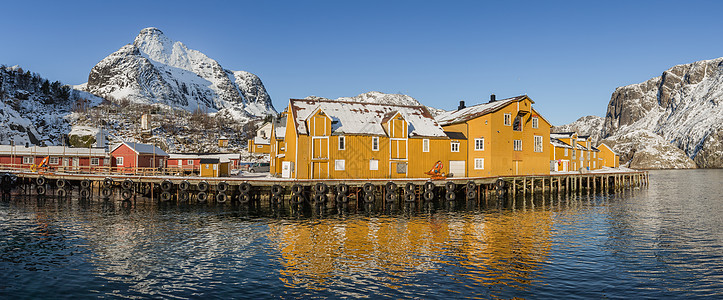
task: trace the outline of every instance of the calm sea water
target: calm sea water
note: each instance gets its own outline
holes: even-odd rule
[[[607,298],[723,298],[723,170],[651,171],[649,188],[628,190],[614,195],[588,195],[518,201],[513,204],[476,207],[475,203],[457,203],[455,208],[444,206],[399,209],[392,212],[345,212],[339,215],[338,210],[293,212],[289,210],[256,212],[229,205],[161,205],[142,200],[128,207],[119,202],[86,202],[16,197],[0,204],[0,298],[296,298],[300,297],[361,298]]]

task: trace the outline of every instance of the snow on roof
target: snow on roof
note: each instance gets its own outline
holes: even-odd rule
[[[280,119],[274,122],[273,127],[275,132],[274,133],[276,139],[280,139],[281,140],[285,138],[286,130],[286,123],[287,119],[286,116],[285,116]]]
[[[309,134],[305,121],[318,109],[322,110],[332,121],[332,134],[358,134],[384,136],[388,135],[383,128],[383,121],[385,116],[390,113],[400,113],[409,125],[409,136],[439,137],[443,139],[446,135],[441,127],[424,106],[411,106],[353,102],[311,99],[291,99],[290,104],[293,120],[299,134]]]
[[[197,159],[214,158],[218,159],[222,161],[229,161],[233,159],[237,160],[241,158],[239,153],[171,153],[168,158],[172,160],[175,159]]]
[[[437,119],[441,125],[449,125],[464,122],[499,110],[511,103],[521,101],[525,99],[529,99],[527,95],[522,95],[520,96],[499,100],[489,103],[485,103],[472,106],[459,110],[443,113],[438,116]]]
[[[119,147],[124,144],[135,151],[136,153],[141,154],[153,154],[159,156],[169,156],[166,152],[159,148],[153,145],[139,143],[129,142],[123,142],[111,148],[111,152],[115,151]]]
[[[567,148],[572,149],[572,146],[569,145],[556,138],[552,138],[551,136],[550,141],[550,143],[554,146],[558,148]]]
[[[552,133],[550,134],[551,138],[555,138],[559,139],[564,138],[572,138],[575,134],[575,132],[561,132],[557,133]]]
[[[0,145],[0,155],[23,155],[46,156],[82,156],[107,157],[108,155],[105,148],[73,148],[61,146],[49,146],[45,147],[35,146],[26,147],[22,146]]]
[[[269,139],[267,138],[265,138],[257,136],[254,139],[254,144],[259,145],[269,145],[270,143]]]

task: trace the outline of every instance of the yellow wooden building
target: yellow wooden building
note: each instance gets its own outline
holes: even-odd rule
[[[551,134],[550,143],[551,144],[550,171],[557,172],[567,172],[572,170],[571,167],[573,148],[572,146],[555,137],[554,138],[555,134]]]
[[[449,137],[425,107],[307,99],[291,99],[288,108],[283,140],[284,151],[278,146],[272,148],[271,157],[277,157],[272,170],[282,177],[303,179],[386,178],[428,178],[427,172],[439,161],[444,163],[443,173],[449,173],[448,161],[465,161],[466,140],[458,139],[454,140]],[[273,135],[281,133],[274,129]],[[273,136],[278,141],[282,140],[277,136]]]
[[[600,150],[599,155],[601,161],[601,165],[606,167],[615,168],[619,167],[619,156],[615,153],[613,149],[604,143],[602,143],[596,147]]]
[[[268,154],[271,152],[270,149],[270,140],[269,138],[265,138],[259,137],[258,136],[248,140],[248,152],[251,153],[264,154]]]
[[[549,174],[550,143],[550,123],[532,107],[533,101],[525,95],[498,100],[492,94],[488,103],[467,107],[461,102],[458,110],[437,117],[445,132],[456,132],[466,137],[466,145],[459,145],[465,149],[459,149],[463,156],[459,159],[464,161],[465,177],[477,177],[510,175]]]
[[[229,170],[230,160],[226,159],[212,158],[201,158],[200,161],[200,177],[225,177],[229,175]]]
[[[271,132],[270,141],[270,173],[273,174],[280,175],[282,172],[283,161],[285,158],[286,153],[285,142],[286,128],[287,112],[283,111],[280,118],[274,120]]]

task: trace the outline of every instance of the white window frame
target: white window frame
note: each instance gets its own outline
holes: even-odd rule
[[[568,156],[569,154],[568,155],[569,151],[568,153],[568,148],[564,148],[564,156]]]
[[[459,152],[459,150],[460,142],[456,141],[452,141],[450,144],[451,153],[452,152]]]
[[[90,165],[92,166],[96,166],[100,165],[100,163],[99,158],[95,157],[91,157],[90,160]]]
[[[587,160],[590,160],[591,158],[591,151],[588,151],[587,154]]]
[[[345,136],[339,136],[338,139],[338,150],[345,150]]]
[[[50,157],[49,160],[48,164],[49,163],[51,165],[58,165],[60,162],[60,158],[56,156],[57,157]]]
[[[119,166],[123,166],[124,164],[124,157],[117,157],[115,158],[116,160],[116,165]]]
[[[504,119],[504,125],[507,126],[511,126],[511,114],[509,113],[505,113],[503,117]]]
[[[595,152],[593,152],[593,158],[597,158],[597,153]]]
[[[190,160],[190,159],[186,161],[187,165],[194,165],[194,160]]]
[[[516,151],[522,151],[522,140],[513,140],[513,150]]]
[[[576,149],[573,149],[572,152],[572,158],[573,160],[576,159]]]
[[[541,136],[535,135],[534,138],[534,151],[537,152],[543,152],[543,137]]]
[[[379,137],[372,137],[372,151],[379,151]]]
[[[379,168],[379,160],[374,159],[370,159],[372,160],[369,160],[370,165],[369,166],[369,170],[378,170]]]
[[[35,162],[35,158],[31,156],[23,156],[22,164],[34,164]]]
[[[341,159],[342,160],[335,160],[335,170],[338,171],[344,171],[345,169],[345,160]]]
[[[532,128],[533,128],[537,129],[539,124],[539,118],[537,117],[532,117],[532,125],[531,123]]]
[[[430,140],[428,139],[423,139],[422,147],[422,151],[425,152],[429,152],[429,146]]]
[[[484,158],[475,158],[474,161],[474,169],[477,170],[484,170]]]
[[[484,137],[480,137],[482,138],[476,138],[475,141],[475,151],[484,151]]]

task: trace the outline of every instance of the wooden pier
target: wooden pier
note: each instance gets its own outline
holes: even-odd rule
[[[540,194],[555,194],[612,193],[624,189],[648,185],[648,173],[643,171],[599,173],[581,173],[473,178],[449,178],[445,180],[405,179],[298,180],[237,178],[231,177],[217,178],[125,175],[105,175],[58,173],[1,172],[0,191],[4,200],[12,193],[48,197],[131,201],[140,198],[163,202],[171,201],[200,203],[213,202],[219,203],[238,202],[242,204],[259,205],[263,203],[274,205],[286,203],[290,205],[344,203],[355,202],[359,208],[362,204],[391,203],[420,203],[439,200],[444,201],[466,201],[487,202],[493,199],[512,199]]]

